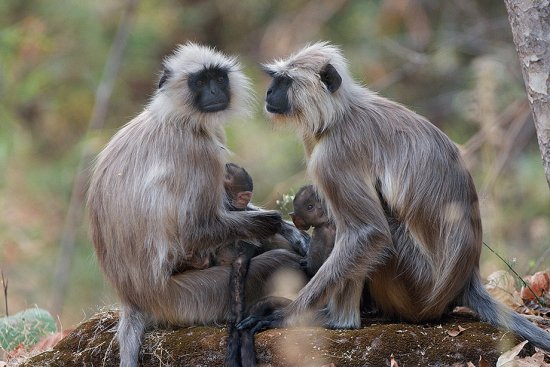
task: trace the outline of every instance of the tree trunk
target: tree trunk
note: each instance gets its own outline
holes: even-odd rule
[[[547,182],[550,188],[550,98],[549,94],[550,80],[550,0],[505,0],[514,41],[522,69],[523,77],[532,111],[536,129],[539,146],[541,153]]]

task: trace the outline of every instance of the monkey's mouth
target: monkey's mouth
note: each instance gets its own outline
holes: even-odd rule
[[[229,103],[223,102],[219,103],[216,103],[208,105],[203,107],[203,111],[211,113],[212,112],[216,112],[221,111],[227,108],[228,104]]]
[[[283,115],[288,114],[288,109],[277,106],[271,105],[268,103],[266,103],[266,110],[271,113]]]

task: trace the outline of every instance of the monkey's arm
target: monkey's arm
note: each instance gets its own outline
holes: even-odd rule
[[[282,222],[281,228],[278,232],[282,237],[288,241],[293,250],[302,256],[306,255],[309,247],[310,237],[306,232],[298,230],[292,223],[284,220]],[[248,204],[246,210],[249,211],[265,211],[259,207],[252,204]]]
[[[256,331],[267,328],[293,325],[301,322],[305,313],[312,310],[315,323],[321,321],[319,309],[327,304],[326,319],[322,321],[332,327],[358,327],[360,322],[359,305],[364,279],[369,276],[376,267],[385,262],[391,253],[391,236],[388,223],[371,179],[362,176],[348,163],[349,170],[339,164],[334,164],[324,169],[317,169],[315,176],[319,190],[324,197],[335,221],[337,234],[334,247],[329,257],[309,283],[301,290],[296,300],[283,310],[272,314],[264,318],[246,319],[238,326],[242,328],[249,327]]]
[[[242,239],[261,239],[266,238],[280,231],[282,219],[279,213],[275,211],[249,212],[243,211],[227,211],[223,210],[213,218],[200,222],[186,221],[182,227],[182,235],[184,240],[205,247],[205,244],[209,244],[216,245]]]

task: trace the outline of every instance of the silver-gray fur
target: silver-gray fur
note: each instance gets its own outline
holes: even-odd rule
[[[191,325],[224,322],[229,315],[229,283],[230,265],[175,273],[178,265],[190,252],[211,250],[225,243],[247,238],[263,238],[273,235],[281,226],[280,214],[272,212],[228,211],[224,208],[225,191],[223,185],[224,166],[226,161],[225,135],[222,124],[233,115],[246,113],[250,98],[250,87],[236,60],[210,48],[189,43],[179,47],[164,63],[165,73],[158,89],[148,106],[135,118],[118,131],[97,158],[88,196],[92,238],[100,266],[120,297],[122,305],[117,336],[120,344],[121,366],[136,366],[144,328],[153,324]],[[226,71],[230,90],[229,106],[216,112],[201,112],[193,99],[188,80],[189,74],[216,67]],[[251,263],[246,291],[248,305],[263,296],[266,280],[275,270],[284,266],[299,268],[298,256],[282,250],[273,250],[254,258]]]
[[[356,328],[360,326],[359,303],[363,281],[367,281],[372,295],[378,307],[388,316],[415,322],[439,318],[454,305],[461,303],[474,309],[484,320],[510,329],[546,350],[550,350],[550,335],[513,312],[507,311],[490,298],[479,281],[479,259],[482,241],[482,230],[476,189],[457,148],[448,137],[423,117],[394,102],[380,96],[354,81],[347,70],[347,63],[339,48],[325,42],[310,45],[287,58],[263,66],[273,79],[267,98],[266,110],[274,122],[290,123],[297,128],[304,142],[308,173],[323,198],[336,225],[336,241],[332,253],[317,273],[285,311],[283,325],[297,324],[303,314],[326,306],[325,319],[327,325],[340,328]],[[288,89],[283,97],[274,89],[280,86]],[[327,79],[327,74],[334,70],[333,79]],[[283,99],[278,106],[276,98]]]

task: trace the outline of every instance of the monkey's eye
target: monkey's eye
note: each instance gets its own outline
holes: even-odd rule
[[[314,208],[314,205],[310,204],[309,205],[308,204],[306,208],[309,212],[310,211]]]
[[[205,84],[204,80],[200,79],[196,81],[196,86],[199,87],[203,87]]]
[[[217,81],[218,83],[222,83],[225,82],[226,78],[225,76],[218,76]]]

